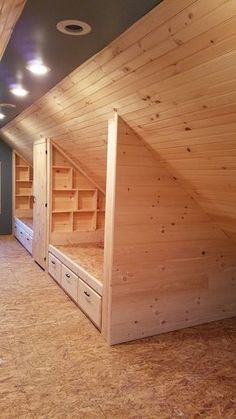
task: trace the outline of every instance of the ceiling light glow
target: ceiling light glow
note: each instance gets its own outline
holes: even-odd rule
[[[51,69],[42,63],[43,62],[37,61],[33,61],[29,63],[26,68],[32,73],[39,76],[47,74],[50,70]]]
[[[19,97],[23,97],[27,96],[29,92],[21,85],[14,85],[10,90],[13,95],[14,93],[14,95]]]
[[[4,114],[0,112],[0,120],[2,120],[6,117],[5,116]]]

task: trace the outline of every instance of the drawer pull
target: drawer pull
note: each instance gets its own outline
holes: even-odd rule
[[[90,294],[86,291],[84,291],[84,294],[88,297],[90,297]]]
[[[27,241],[29,241],[29,238],[27,238]]]
[[[70,278],[70,275],[68,274],[65,275],[67,276],[65,277]]]
[[[55,261],[51,261],[52,264],[55,265]]]
[[[20,232],[21,236],[23,233],[21,230]]]

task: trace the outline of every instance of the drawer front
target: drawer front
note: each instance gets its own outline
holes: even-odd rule
[[[101,328],[101,318],[102,300],[101,296],[96,293],[96,292],[80,279],[79,278],[78,299],[78,303],[81,308],[90,318],[99,329]]]
[[[50,275],[60,284],[61,284],[61,271],[62,263],[54,256],[50,253],[49,254],[49,262],[48,270]]]
[[[25,246],[25,233],[23,229],[22,228],[18,228],[19,230],[18,238],[22,245]]]
[[[26,232],[25,235],[25,247],[28,251],[31,255],[32,253],[32,239]]]
[[[15,222],[14,227],[14,234],[17,239],[19,239],[19,228],[17,224]]]
[[[64,265],[62,263],[61,280],[61,285],[64,289],[70,296],[73,300],[77,302],[78,292],[78,276],[76,275],[71,271]]]

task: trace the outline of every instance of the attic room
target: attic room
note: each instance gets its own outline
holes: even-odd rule
[[[116,419],[236,418],[236,139],[236,0],[99,0],[40,0],[0,0],[0,315],[0,417],[4,419],[22,418],[99,418]]]

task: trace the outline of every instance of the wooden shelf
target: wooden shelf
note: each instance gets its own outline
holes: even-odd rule
[[[98,210],[94,209],[78,209],[80,210],[75,210],[72,212],[77,213],[86,213],[95,212]]]
[[[27,183],[31,183],[34,181],[32,179],[26,180],[20,180],[16,179],[16,182]]]
[[[60,213],[94,213],[98,210],[91,209],[87,209],[75,210],[66,210],[62,209],[64,210],[52,210],[53,215],[54,213]]]
[[[52,210],[52,214],[59,214],[62,213],[60,214],[67,213],[73,213],[73,210]]]
[[[28,198],[32,197],[32,194],[24,193],[26,194],[16,194],[16,197],[30,197]]]
[[[52,169],[56,169],[55,170],[59,169],[60,170],[61,169],[68,170],[68,171],[72,169],[71,167],[67,166],[52,166]]]
[[[77,191],[77,189],[69,188],[71,189],[67,188],[69,189],[65,188],[56,188],[51,190],[54,192],[72,192]]]
[[[97,190],[98,189],[94,189],[82,188],[84,189],[80,188],[78,188],[76,189],[80,192],[96,192]]]

